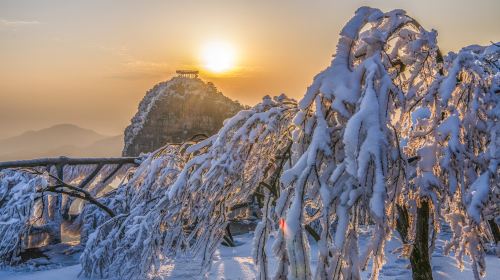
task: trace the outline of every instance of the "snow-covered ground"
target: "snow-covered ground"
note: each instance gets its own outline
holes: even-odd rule
[[[234,237],[240,245],[233,248],[221,247],[217,250],[208,279],[254,279],[257,272],[251,256],[253,234],[249,233]],[[453,258],[442,254],[443,245],[448,233],[446,232],[441,234],[432,257],[434,278],[443,280],[452,279],[474,279],[468,263],[462,273],[457,267]],[[41,271],[0,271],[0,280],[66,280],[77,279],[80,271],[80,265],[72,265],[61,268]],[[411,271],[407,259],[399,259],[396,253],[390,253],[400,246],[399,240],[395,237],[388,244],[386,251],[387,262],[381,272],[381,279],[388,280],[394,280],[411,279]],[[161,275],[166,279],[200,279],[199,268],[192,259],[179,259],[173,263],[165,264],[162,268]],[[484,279],[488,280],[497,279],[500,274],[500,259],[494,256],[487,256],[487,274]],[[317,249],[313,241],[311,243],[311,254],[313,258],[313,265],[316,265]],[[369,234],[360,236],[360,249],[368,240]],[[362,273],[363,279],[369,279],[370,269]],[[274,269],[275,259],[270,257],[270,269]],[[271,256],[270,247],[273,240],[269,240],[268,256]]]

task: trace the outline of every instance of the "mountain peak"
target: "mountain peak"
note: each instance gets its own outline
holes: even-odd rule
[[[132,118],[131,123],[125,130],[125,139],[124,155],[137,155],[143,152],[150,152],[168,143],[185,141],[194,135],[202,133],[210,135],[216,132],[222,125],[224,119],[232,116],[244,107],[239,103],[225,96],[210,82],[206,82],[197,77],[178,76],[158,84],[148,91],[139,105],[136,115]]]

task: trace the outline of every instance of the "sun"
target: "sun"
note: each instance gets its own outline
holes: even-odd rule
[[[236,53],[234,47],[230,44],[226,42],[220,41],[207,42],[203,47],[201,55],[203,66],[208,70],[215,73],[221,73],[226,72],[234,68],[235,66]]]

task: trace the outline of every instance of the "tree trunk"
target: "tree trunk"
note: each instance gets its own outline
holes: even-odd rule
[[[101,164],[105,165],[114,164],[131,164],[137,166],[138,157],[130,157],[108,158],[77,158],[59,157],[57,158],[45,158],[29,160],[10,161],[4,162],[0,162],[0,169],[13,168],[27,168],[44,166],[55,165],[86,165]]]
[[[416,234],[412,251],[410,258],[412,269],[412,275],[414,280],[427,280],[432,279],[432,270],[430,262],[429,253],[429,209],[429,205],[427,199],[421,202],[421,207],[417,209],[417,217]]]
[[[489,221],[488,219],[488,223],[490,227],[492,234],[494,238],[495,244],[499,243],[500,241],[500,232],[499,228],[494,219],[490,219]]]
[[[58,244],[62,242],[62,212],[61,214],[62,206],[62,201],[63,199],[62,194],[59,193],[52,196],[52,204],[50,205],[50,209],[51,213],[49,215],[51,219],[51,223],[53,227],[50,238],[50,244]],[[57,176],[62,182],[64,181],[63,164],[58,164],[54,166],[56,167]]]
[[[416,230],[416,234],[410,257],[410,261],[412,269],[412,278],[415,280],[432,280],[432,270],[429,255],[429,205],[427,200],[421,202],[421,207],[417,209]],[[401,236],[403,243],[408,244],[408,239],[409,219],[407,209],[398,205],[398,218],[396,228]]]

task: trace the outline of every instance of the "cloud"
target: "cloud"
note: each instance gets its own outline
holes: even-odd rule
[[[154,79],[163,79],[175,75],[175,71],[178,69],[199,69],[202,76],[209,78],[226,78],[243,78],[252,77],[254,72],[258,70],[247,67],[241,66],[228,72],[222,73],[213,73],[203,69],[202,65],[194,64],[188,64],[176,61],[172,62],[143,60],[137,57],[132,54],[127,46],[121,46],[115,47],[99,45],[95,45],[95,47],[118,58],[115,71],[106,76],[107,78],[127,80],[140,80],[145,79],[149,80]]]
[[[135,80],[154,79],[158,79],[162,78],[166,75],[165,74],[159,73],[137,72],[120,72],[122,73],[117,73],[106,76],[108,78],[122,80]]]
[[[16,28],[17,27],[29,26],[38,25],[42,23],[40,22],[35,20],[31,21],[19,20],[12,20],[0,19],[0,27]]]
[[[114,56],[120,57],[123,59],[130,60],[132,56],[129,53],[128,47],[127,46],[113,47],[101,45],[93,45],[93,47],[110,54]]]
[[[146,61],[142,60],[130,60],[121,63],[121,72],[112,74],[110,78],[121,79],[128,79],[126,80],[135,79],[145,79],[160,78],[164,77],[170,73],[174,73],[175,69],[166,63]]]
[[[140,60],[132,60],[122,63],[123,66],[129,69],[135,69],[144,71],[149,72],[162,72],[171,70],[175,70],[166,63],[160,62],[156,62]]]
[[[131,54],[127,46],[121,46],[115,47],[96,45],[95,47],[117,58],[115,66],[115,71],[106,76],[109,78],[130,80],[151,79],[162,78],[169,74],[174,72],[176,70],[169,63],[162,62],[142,60]]]

